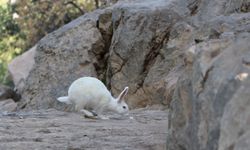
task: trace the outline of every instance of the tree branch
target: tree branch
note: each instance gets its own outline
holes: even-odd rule
[[[71,4],[72,5],[76,8],[83,14],[86,12],[80,8],[77,4],[72,1],[67,1],[69,2],[65,3],[65,5]]]
[[[95,0],[95,5],[97,10],[99,7],[99,0]]]

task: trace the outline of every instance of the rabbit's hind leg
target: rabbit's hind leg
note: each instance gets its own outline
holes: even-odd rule
[[[85,109],[81,109],[80,112],[83,113],[86,118],[97,119],[97,115],[96,114],[89,111]]]

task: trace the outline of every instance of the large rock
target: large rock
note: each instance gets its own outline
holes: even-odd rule
[[[170,34],[170,28],[178,21],[182,19],[189,14],[189,11],[185,5],[185,3],[179,3],[180,1],[169,0],[171,1],[159,0],[152,1],[150,0],[144,1],[134,1],[131,3],[119,3],[114,6],[113,15],[113,20],[114,28],[112,42],[110,48],[110,55],[108,63],[108,82],[113,93],[117,94],[126,86],[130,87],[128,99],[128,102],[131,107],[143,107],[149,105],[159,103],[164,104],[168,104],[171,98],[173,87],[177,79],[175,77],[174,73],[168,76],[169,71],[174,68],[175,64],[174,62],[176,58],[174,50],[168,47],[167,44]]]
[[[61,108],[60,104],[56,102],[56,98],[60,96],[67,95],[67,91],[70,84],[75,80],[80,77],[85,76],[96,76],[95,63],[98,61],[96,56],[104,54],[104,48],[105,44],[101,33],[97,27],[97,21],[98,17],[101,13],[104,14],[106,13],[102,11],[96,11],[96,12],[88,14],[77,19],[45,37],[37,44],[35,56],[35,63],[25,79],[25,84],[19,91],[22,95],[22,99],[19,104],[19,108],[44,108],[55,107],[59,106]]]
[[[238,150],[248,150],[250,146],[250,141],[249,143],[250,135],[250,128],[249,124],[250,120],[250,100],[249,102],[250,95],[249,90],[250,92],[250,80],[245,71],[242,73],[238,74],[236,78],[238,82],[242,82],[242,84],[235,92],[229,102],[225,105],[224,110],[220,124],[221,128],[220,132],[219,145],[218,149],[221,150],[233,149]]]
[[[16,111],[17,107],[17,103],[11,99],[7,99],[3,101],[0,101],[0,112],[4,112],[3,113]]]
[[[250,105],[249,100],[249,75],[250,71],[249,64],[250,19],[249,6],[249,0],[232,0],[228,1],[224,0],[194,0],[190,0],[188,6],[191,12],[191,16],[184,21],[193,28],[190,34],[191,41],[188,41],[184,50],[184,69],[178,80],[170,107],[169,123],[167,141],[167,149],[172,150],[204,150],[245,149],[249,149],[249,121],[249,109]],[[179,30],[181,35],[188,33]],[[176,38],[177,43],[184,40]]]
[[[192,7],[197,9],[196,11],[199,18],[205,21],[217,16],[222,15],[226,15],[237,12],[248,12],[250,11],[249,4],[250,3],[249,0],[193,0],[196,5],[196,7]]]
[[[21,89],[22,89],[25,84],[25,81],[29,74],[35,63],[34,59],[36,51],[36,47],[38,46],[35,46],[31,48],[31,49],[24,53],[20,56],[11,61],[11,62],[8,66],[8,71],[9,71],[11,75],[16,88],[20,90]]]
[[[220,16],[214,17],[208,20],[193,31],[193,37],[194,41],[190,47],[185,51],[185,70],[178,81],[170,108],[169,125],[169,130],[167,144],[167,149],[174,150],[190,149],[194,150],[239,149],[248,149],[250,145],[248,140],[250,131],[249,124],[249,116],[250,110],[249,95],[249,76],[250,70],[249,66],[250,58],[249,44],[250,38],[249,29],[250,13],[243,14],[233,14],[226,16]]]

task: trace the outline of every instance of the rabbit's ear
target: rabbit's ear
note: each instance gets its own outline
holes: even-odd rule
[[[128,89],[130,88],[126,87],[124,89],[120,94],[117,99],[118,101],[119,104],[123,99],[124,97],[128,92]]]

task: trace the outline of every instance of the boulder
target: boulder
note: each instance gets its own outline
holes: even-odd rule
[[[35,46],[31,48],[31,49],[19,56],[12,60],[10,64],[8,66],[8,71],[9,71],[15,86],[18,89],[16,90],[21,90],[25,84],[25,81],[33,67],[35,63],[34,59],[36,51],[37,46],[35,44]]]
[[[249,93],[250,89],[250,80],[248,76],[250,75],[245,72],[242,72],[236,76],[236,80],[242,84],[234,93],[233,96],[225,106],[224,109],[220,122],[220,136],[218,145],[218,150],[234,149],[237,150],[245,150],[249,149],[250,145],[249,138],[250,140],[250,129],[249,125],[250,119],[250,103],[249,99],[250,95]]]
[[[126,3],[118,2],[118,4],[114,5],[113,16],[113,22],[114,26],[113,31],[113,36],[110,48],[110,56],[108,60],[107,81],[111,88],[112,92],[116,95],[126,86],[130,87],[128,98],[128,103],[132,108],[139,107],[143,107],[154,104],[168,104],[171,98],[173,87],[177,79],[174,76],[178,69],[175,69],[175,73],[168,76],[168,72],[175,67],[174,61],[176,57],[174,50],[168,47],[167,44],[169,40],[170,32],[171,27],[178,21],[182,19],[189,14],[189,10],[185,7],[185,3],[178,3],[181,1],[176,1],[154,0],[156,1],[147,0],[145,1],[134,1],[131,3]]]
[[[11,112],[16,111],[17,105],[17,103],[11,99],[6,99],[8,100],[0,101],[0,112]]]
[[[204,23],[200,24],[199,28],[193,29],[193,37],[194,41],[190,47],[186,49],[184,58],[185,62],[185,68],[177,83],[173,98],[171,102],[170,109],[167,145],[167,149],[173,150],[190,149],[194,150],[239,149],[246,149],[250,146],[246,139],[249,138],[249,129],[247,122],[249,123],[249,91],[249,75],[250,71],[249,64],[249,46],[250,37],[249,30],[250,13],[245,14],[233,14],[226,16],[218,16]]]
[[[183,62],[182,74],[179,76],[170,105],[169,122],[167,140],[167,150],[202,150],[249,149],[249,124],[249,99],[249,75],[250,71],[249,66],[249,53],[250,29],[249,23],[250,19],[249,8],[249,0],[232,0],[228,1],[224,0],[189,0],[188,7],[191,13],[189,17],[182,21],[191,26],[190,41],[184,43],[182,54],[184,63]],[[179,30],[183,37],[188,32]],[[177,38],[175,44],[184,41]]]
[[[84,76],[97,76],[97,72],[95,68],[98,61],[98,56],[103,54],[105,51],[104,46],[105,48],[104,40],[100,31],[97,27],[97,19],[100,14],[105,14],[106,11],[100,10],[83,16],[55,31],[49,34],[37,43],[34,59],[35,61],[30,71],[24,80],[24,86],[19,89],[22,96],[22,98],[18,105],[19,108],[30,108],[35,109],[55,107],[59,109],[65,109],[64,105],[56,101],[57,96],[58,97],[67,95],[67,91],[71,83],[78,78]],[[20,60],[25,58],[16,58]]]

